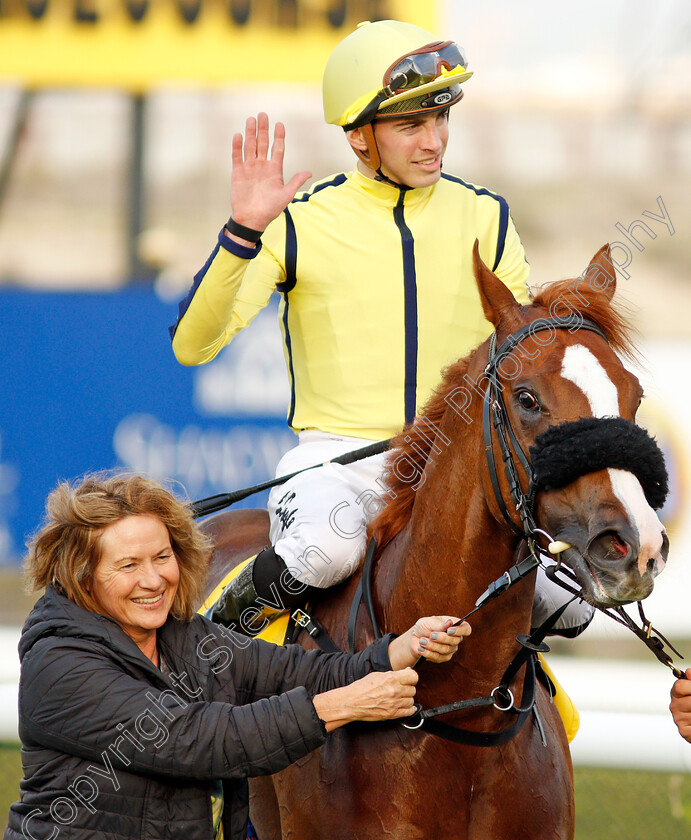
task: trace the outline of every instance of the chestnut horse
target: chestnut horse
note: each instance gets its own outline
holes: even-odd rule
[[[392,443],[386,488],[377,502],[384,508],[369,528],[381,547],[372,567],[372,600],[381,630],[402,633],[418,616],[434,614],[466,615],[490,583],[512,568],[526,523],[534,514],[534,534],[566,542],[562,560],[572,570],[588,600],[601,605],[622,604],[647,597],[666,559],[667,539],[634,467],[621,466],[621,455],[538,487],[531,514],[517,512],[499,445],[497,425],[483,434],[483,403],[488,401],[496,425],[496,402],[501,401],[520,491],[527,492],[529,463],[517,456],[518,450],[546,455],[535,440],[552,426],[580,429],[581,418],[607,418],[643,434],[633,423],[642,392],[636,377],[625,369],[617,354],[630,351],[630,336],[625,321],[611,304],[616,279],[606,245],[580,279],[553,283],[523,307],[475,254],[476,278],[485,314],[496,334],[466,358],[450,366],[421,418]],[[574,826],[572,770],[564,728],[545,688],[537,683],[535,711],[510,741],[488,748],[457,743],[420,729],[410,730],[397,723],[342,728],[333,733],[323,747],[270,779],[254,779],[251,817],[261,840],[372,840],[387,837],[403,840],[507,840],[517,838],[573,838]],[[529,633],[535,576],[533,571],[471,617],[472,633],[451,662],[439,667],[420,662],[417,699],[425,709],[465,698],[485,697],[499,682],[518,649],[516,636]],[[265,520],[246,512],[214,516],[205,527],[217,539],[209,587],[216,585],[244,548],[244,557],[268,543]],[[346,626],[358,575],[313,604],[311,611],[342,650],[347,649]],[[517,715],[489,706],[447,714],[443,721],[451,727],[494,733],[507,729]],[[373,639],[373,631],[364,609],[360,609],[355,639],[358,650]],[[526,669],[521,669],[511,686],[518,705]],[[303,632],[299,642],[312,648],[315,642]],[[633,464],[640,453],[627,451],[623,458]],[[484,396],[489,378],[497,388]],[[562,446],[557,460],[569,461]],[[604,447],[590,447],[594,458]]]

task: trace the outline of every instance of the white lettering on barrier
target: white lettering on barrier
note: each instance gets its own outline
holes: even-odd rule
[[[120,421],[113,435],[113,449],[125,467],[137,472],[179,480],[193,497],[209,486],[224,491],[245,486],[272,476],[281,455],[295,444],[294,435],[287,429],[278,430],[274,428],[264,430],[259,427],[236,426],[226,429],[207,430],[192,424],[177,430],[161,422],[152,414],[132,414]]]

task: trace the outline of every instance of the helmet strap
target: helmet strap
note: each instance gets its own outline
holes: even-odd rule
[[[359,128],[364,141],[366,145],[366,149],[362,150],[353,146],[353,149],[358,157],[363,161],[367,167],[379,173],[381,161],[372,123],[368,123]]]
[[[368,168],[376,172],[377,176],[376,180],[387,183],[399,189],[412,189],[407,185],[401,184],[393,180],[384,174],[381,167],[381,159],[372,122],[359,127],[366,145],[366,150],[360,150],[353,146],[353,150]]]

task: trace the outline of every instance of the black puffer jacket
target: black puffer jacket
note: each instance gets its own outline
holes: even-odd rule
[[[373,670],[389,670],[388,636],[355,656],[305,651],[296,645],[283,648],[232,634],[198,615],[189,624],[170,619],[158,632],[159,648],[172,672],[167,676],[160,672],[113,620],[82,609],[50,587],[27,619],[20,642],[21,669],[19,723],[24,771],[20,801],[11,807],[5,840],[93,840],[96,836],[116,840],[174,840],[212,840],[210,789],[215,780],[223,780],[225,840],[245,840],[248,811],[247,777],[277,772],[322,744],[327,735],[310,699],[314,694],[347,684]]]

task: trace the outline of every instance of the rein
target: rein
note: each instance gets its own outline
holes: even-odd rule
[[[532,711],[543,741],[546,746],[543,727],[536,708],[537,652],[548,652],[550,648],[544,642],[544,638],[574,599],[570,599],[529,636],[520,635],[515,638],[521,647],[505,671],[499,683],[487,696],[463,700],[428,709],[417,704],[413,717],[400,722],[404,728],[415,730],[425,726],[424,731],[455,742],[475,746],[491,747],[507,743],[519,732]],[[371,581],[377,542],[373,536],[369,541],[363,565],[363,572],[352,602],[348,625],[348,644],[350,652],[354,654],[356,622],[360,604],[364,604],[376,638],[383,637],[376,618]],[[433,719],[441,715],[491,706],[499,711],[517,713],[517,718],[510,726],[497,732],[479,732],[449,725]],[[457,626],[529,574],[539,565],[539,548],[533,542],[530,555],[513,566],[499,578],[491,583],[477,600],[473,609],[452,626]],[[517,673],[525,664],[526,672],[520,704],[516,705],[510,686]],[[306,628],[324,650],[333,650],[333,643],[321,626],[312,624],[312,630]],[[543,676],[551,695],[552,690],[548,678]],[[421,656],[412,667],[416,668],[422,660]]]

